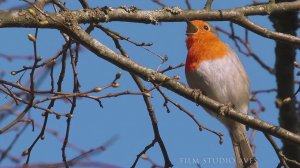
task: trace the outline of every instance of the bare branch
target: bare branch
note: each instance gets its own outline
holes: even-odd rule
[[[289,165],[288,167],[287,162],[292,163],[298,167],[299,165],[300,167],[300,162],[299,162],[295,160],[290,159],[286,157],[276,144],[272,137],[273,136],[267,135],[269,134],[264,133],[265,136],[271,144],[275,151],[280,161],[280,165],[281,163],[285,168],[289,168]]]
[[[154,146],[157,141],[155,138],[151,143],[144,148],[137,156],[134,162],[131,167],[132,168],[136,167],[136,165],[140,157],[145,154],[148,150]]]
[[[36,144],[40,139],[44,139],[45,137],[45,135],[44,135],[47,125],[48,121],[49,113],[45,112],[44,116],[44,120],[42,128],[40,132],[36,138],[33,142],[29,147],[29,148],[24,151],[23,154],[24,156],[27,155],[27,160],[26,158],[25,166],[29,164],[31,153],[31,152]],[[66,62],[67,50],[70,46],[69,47],[69,43],[67,43],[61,48],[63,48],[62,53],[62,62],[61,69],[59,77],[57,84],[57,92],[60,92],[62,89],[62,84],[64,77],[66,65]],[[51,100],[49,104],[48,105],[47,109],[51,110],[50,109],[55,105],[56,98],[55,100]],[[53,81],[51,81],[51,83],[55,82]],[[52,88],[53,89],[54,89],[53,86],[52,84]],[[50,79],[53,80],[53,78]]]
[[[165,146],[160,134],[156,117],[154,110],[154,109],[148,95],[144,94],[143,93],[143,98],[151,121],[154,134],[154,139],[151,144],[147,145],[143,151],[139,154],[138,154],[136,159],[131,167],[135,167],[139,159],[146,151],[152,147],[153,147],[156,142],[159,144],[163,157],[164,157],[165,165],[164,167],[171,167],[173,166],[169,158],[168,153]],[[130,74],[132,78],[142,93],[143,92],[149,92],[143,84],[140,78],[136,75],[130,72]],[[113,40],[116,46],[119,50],[121,53],[123,57],[128,58],[128,54],[126,52],[120,44],[117,38],[112,34],[109,34],[108,32],[108,34]]]
[[[146,68],[136,63],[130,59],[122,56],[116,53],[92,37],[79,27],[74,28],[66,32],[71,36],[93,52],[98,56],[106,60],[127,71],[131,72],[147,81],[159,84],[180,95],[209,109],[218,114],[219,114],[220,110],[221,104],[211,99],[196,91],[184,86],[175,80],[149,68]],[[240,113],[230,107],[224,114],[227,117],[256,129],[263,131],[272,135],[280,138],[289,140],[298,144],[300,144],[300,136],[286,130],[263,121],[244,114]]]
[[[159,0],[152,0],[153,2],[157,4],[163,8],[167,6],[168,5],[166,5]]]
[[[77,67],[77,61],[75,61],[79,58],[75,58],[74,54],[73,53],[73,49],[72,51],[71,45],[72,41],[71,40],[68,42],[70,46],[69,51],[70,51],[71,61],[73,76],[73,93],[78,93],[80,92],[79,89],[80,86],[78,78]],[[67,121],[67,126],[66,130],[65,137],[62,148],[61,147],[62,152],[62,156],[63,160],[64,163],[66,168],[70,167],[69,166],[69,164],[67,160],[66,152],[66,148],[69,140],[69,136],[70,132],[71,124],[72,117],[68,117],[66,123]],[[69,111],[70,116],[72,116],[74,112],[75,108],[77,104],[77,98],[75,95],[72,99],[70,113]]]
[[[20,59],[25,60],[32,60],[33,58],[33,56],[17,56],[8,54],[0,53],[0,57],[1,57],[9,61],[16,60],[17,59],[19,59],[22,60]]]
[[[228,32],[223,29],[219,27],[216,27],[216,30],[227,35],[228,36],[233,40],[239,52],[248,57],[253,57],[253,58],[260,66],[271,74],[273,74],[275,73],[273,68],[272,68],[262,61],[259,56],[255,53],[253,51],[250,46],[248,39],[248,33],[246,33],[246,35],[245,39],[243,39],[240,37],[234,34],[233,24],[230,24],[231,30],[231,32]],[[239,44],[240,43],[244,46],[247,51],[242,50]],[[246,32],[248,32],[247,30]]]
[[[184,65],[186,64],[182,63],[176,66],[170,66],[165,69],[160,71],[160,73],[164,73],[171,70],[177,69],[183,67],[184,67]]]
[[[37,142],[44,139],[48,121],[49,114],[55,114],[58,120],[63,115],[67,121],[65,135],[62,146],[62,163],[50,165],[37,164],[37,166],[62,166],[67,167],[81,164],[81,159],[92,155],[95,151],[102,152],[106,148],[100,147],[82,154],[70,160],[67,159],[66,150],[68,145],[72,118],[78,99],[82,97],[96,100],[102,106],[100,99],[128,95],[138,95],[143,97],[152,126],[154,136],[152,142],[143,149],[137,156],[132,166],[135,167],[140,157],[152,163],[152,167],[161,167],[147,157],[146,152],[158,143],[164,160],[164,167],[172,167],[168,152],[161,136],[155,112],[150,98],[152,90],[157,90],[165,100],[164,106],[169,110],[167,103],[169,102],[188,115],[198,126],[200,130],[205,129],[217,135],[221,144],[223,134],[202,126],[194,116],[182,106],[167,96],[160,87],[164,87],[185,98],[210,110],[214,113],[244,124],[254,129],[253,136],[257,129],[264,133],[274,148],[280,160],[280,165],[286,165],[290,163],[300,165],[296,160],[289,159],[283,155],[271,138],[271,135],[300,145],[300,136],[285,129],[268,123],[258,118],[258,113],[265,110],[264,106],[255,96],[260,93],[277,91],[273,89],[253,92],[252,100],[258,104],[258,110],[252,111],[255,116],[249,116],[238,111],[231,107],[224,109],[224,105],[207,97],[199,90],[194,90],[179,83],[180,76],[170,77],[163,74],[166,72],[184,66],[184,63],[176,66],[170,66],[160,71],[148,68],[133,61],[118,41],[124,40],[148,51],[157,56],[164,62],[168,58],[153,52],[144,46],[153,45],[149,43],[138,43],[118,33],[97,24],[101,22],[120,21],[157,24],[159,22],[172,22],[198,19],[209,20],[223,20],[230,21],[245,27],[245,40],[236,36],[232,27],[231,33],[223,31],[233,39],[239,51],[248,56],[252,56],[259,64],[269,72],[273,74],[274,70],[260,60],[250,47],[248,39],[248,29],[262,36],[273,39],[291,43],[296,45],[300,44],[300,38],[292,35],[272,31],[258,25],[249,20],[246,16],[268,15],[300,10],[300,1],[277,3],[271,2],[223,10],[211,10],[212,0],[207,0],[203,10],[192,10],[184,11],[177,7],[168,7],[159,0],[152,0],[165,8],[161,10],[140,10],[135,7],[128,7],[124,6],[115,8],[107,7],[90,9],[87,0],[78,0],[84,9],[71,11],[66,8],[60,0],[37,0],[33,2],[24,0],[32,6],[26,10],[20,10],[0,11],[0,28],[7,27],[36,27],[36,34],[29,37],[33,44],[34,60],[31,66],[23,66],[21,70],[12,71],[12,75],[22,72],[21,76],[17,82],[10,82],[0,78],[0,90],[10,99],[9,106],[5,112],[1,114],[0,119],[8,115],[17,115],[16,119],[0,130],[0,134],[19,122],[31,123],[35,122],[31,117],[23,118],[32,107],[42,111],[44,119],[39,133],[30,146],[23,152],[23,156],[28,156],[24,167],[29,166],[30,155]],[[97,87],[81,93],[77,69],[79,45],[82,45],[99,57],[129,72],[139,89],[139,92],[126,91],[101,95],[93,95],[107,88],[119,86],[117,81],[122,74],[118,73],[113,81],[105,87]],[[66,43],[58,54],[44,62],[40,63],[41,59],[37,53],[37,34],[39,28],[52,28],[61,31]],[[92,37],[89,33],[97,27],[110,36],[121,54],[118,54]],[[37,70],[42,67],[50,73],[50,90],[38,90]],[[68,50],[70,54],[70,63],[73,76],[73,91],[69,93],[62,90],[67,70],[67,64]],[[71,105],[67,114],[54,112],[52,108],[58,99],[64,99]],[[55,77],[54,65],[58,57],[61,57],[61,66],[56,89],[54,85]],[[55,13],[47,13],[43,9],[47,3],[53,3]],[[23,85],[21,81],[26,71],[30,72],[28,85]],[[14,104],[26,106],[21,112],[16,112],[13,108]],[[6,157],[9,158],[10,145],[0,160]],[[146,88],[142,80],[154,85],[151,89]],[[86,30],[82,29],[81,24],[90,23]],[[189,0],[185,0],[188,9],[191,9]],[[46,101],[50,101],[47,107],[42,106]],[[8,60],[11,58],[0,54],[0,56]],[[63,10],[57,13],[56,6]],[[73,44],[77,45],[74,54]],[[15,135],[16,140],[22,132]],[[299,89],[294,95],[293,99],[300,90],[300,84]],[[240,45],[245,47],[245,51],[241,49]],[[14,131],[20,129],[17,125]]]
[[[34,36],[30,34],[29,33],[28,38],[33,44],[34,55],[34,59],[33,68],[31,69],[30,76],[30,95],[29,102],[30,102],[25,108],[21,114],[14,120],[10,123],[1,129],[0,130],[0,134],[4,132],[13,126],[21,120],[25,115],[32,107],[35,96],[34,92],[35,88],[34,79],[35,68],[37,64],[40,60],[37,53],[37,47],[36,43],[38,32],[38,28],[36,28],[35,34]]]
[[[219,143],[222,144],[223,142],[223,138],[222,140],[223,133],[221,132],[217,132],[213,130],[206,127],[199,122],[192,113],[188,111],[183,107],[179,104],[170,99],[158,86],[157,89],[161,95],[162,95],[165,100],[164,106],[169,110],[168,106],[167,105],[168,101],[169,102],[175,106],[180,110],[186,114],[197,124],[200,131],[204,130],[203,129],[208,131],[218,136],[219,138]]]
[[[230,20],[258,34],[268,38],[300,44],[300,38],[291,35],[275,32],[262,27],[255,24],[245,17],[247,16],[258,15],[268,15],[283,12],[300,10],[300,1],[292,1],[294,2],[271,3],[243,7],[223,10],[192,10],[184,11],[179,8],[166,8],[161,10],[145,11],[134,8],[129,8],[125,11],[124,7],[120,8],[103,8],[89,9],[74,11],[65,11],[58,14],[49,14],[45,13],[37,7],[34,6],[43,16],[38,15],[34,16],[29,12],[24,10],[18,11],[14,10],[10,11],[0,11],[0,27],[30,27],[53,28],[65,29],[65,21],[70,21],[71,17],[73,22],[84,23],[118,21],[134,22],[145,23],[150,23],[155,24],[159,22],[165,22],[186,21],[186,19],[193,20],[197,19],[208,20]],[[38,17],[41,19],[36,19]]]
[[[264,37],[265,37],[277,40],[286,41],[288,42],[295,43],[299,44],[300,42],[300,38],[287,34],[282,33],[269,30],[258,25],[249,20],[248,18],[244,16],[240,16],[235,19],[233,19],[234,22]]]
[[[90,8],[86,0],[79,0],[80,4],[81,2],[82,7],[86,9],[89,8]]]
[[[190,4],[189,0],[185,0],[186,5],[188,10],[191,10],[192,8],[191,4]]]
[[[23,133],[26,129],[29,124],[30,123],[26,123],[22,128],[15,136],[13,140],[12,140],[10,144],[6,149],[6,150],[1,152],[0,161],[0,163],[6,158],[12,148],[19,138]]]
[[[280,162],[285,168],[289,168],[289,167],[286,162],[284,158],[283,157],[282,151],[280,151],[280,150],[276,144],[271,136],[265,133],[264,134],[265,136],[271,144],[275,151],[279,160],[280,160]]]
[[[211,10],[211,6],[213,2],[213,0],[207,0],[205,5],[204,8],[206,10]]]

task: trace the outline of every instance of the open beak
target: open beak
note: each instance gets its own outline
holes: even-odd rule
[[[186,21],[187,25],[186,34],[187,36],[195,34],[198,30],[198,29],[192,22],[188,21]]]

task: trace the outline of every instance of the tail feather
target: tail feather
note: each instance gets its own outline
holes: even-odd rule
[[[238,168],[258,168],[258,165],[256,160],[255,155],[254,155],[247,137],[246,132],[245,126],[240,124],[236,124],[236,127],[230,129],[230,133],[234,151],[235,155],[235,159],[237,167]]]

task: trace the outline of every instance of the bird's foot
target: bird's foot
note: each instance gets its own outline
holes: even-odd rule
[[[226,103],[219,106],[219,114],[223,116],[225,116],[228,111],[233,108],[234,108],[234,105],[231,103]]]
[[[197,102],[198,98],[203,94],[201,90],[199,89],[193,89],[192,93],[193,99],[194,97],[195,102]],[[200,104],[196,103],[198,107],[198,105]]]

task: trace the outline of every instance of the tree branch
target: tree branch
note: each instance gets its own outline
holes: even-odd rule
[[[276,137],[284,139],[289,140],[295,143],[300,144],[300,136],[284,129],[247,115],[230,108],[221,114],[220,109],[223,105],[205,96],[198,91],[189,88],[183,85],[177,81],[169,77],[151,69],[142,66],[136,63],[130,59],[116,53],[109,48],[93,38],[83,30],[78,25],[73,27],[66,31],[67,35],[68,34],[98,56],[127,71],[131,72],[147,81],[149,81],[158,84],[162,84],[162,86],[200,105],[211,110],[219,115],[224,115],[229,118],[244,124],[255,129],[259,130],[272,135]]]
[[[154,133],[154,138],[151,144],[147,145],[141,153],[137,155],[137,156],[132,166],[130,167],[134,168],[136,165],[140,157],[144,154],[152,147],[153,147],[156,142],[159,144],[163,157],[164,157],[165,165],[164,167],[171,167],[173,166],[169,158],[168,153],[165,146],[163,141],[160,135],[157,119],[155,114],[154,109],[148,95],[142,94],[143,98],[152,124],[152,128]],[[128,58],[128,54],[126,52],[120,44],[118,38],[115,37],[117,33],[105,28],[101,26],[97,26],[102,30],[106,33],[106,34],[112,38],[116,46],[121,53],[123,57],[124,57]],[[132,78],[141,92],[149,92],[143,84],[141,79],[136,75],[133,73],[129,72]]]
[[[290,168],[289,167],[286,162],[284,158],[284,155],[282,153],[273,139],[272,136],[268,135],[269,134],[264,133],[264,135],[270,143],[274,149],[278,158],[280,161],[279,165],[280,164],[282,165],[286,168]]]
[[[83,23],[90,23],[116,21],[121,21],[156,24],[159,22],[170,22],[192,20],[199,19],[206,20],[233,21],[242,26],[258,34],[268,38],[300,44],[300,38],[291,35],[275,32],[264,28],[255,24],[246,18],[246,16],[261,15],[268,15],[277,13],[281,13],[300,10],[300,1],[292,1],[294,2],[270,3],[229,9],[221,10],[190,10],[184,11],[177,7],[173,8],[167,7],[161,10],[154,10],[150,11],[140,10],[134,7],[104,8],[99,8],[71,11],[67,11],[51,14],[44,13],[39,10],[40,14],[31,10],[22,10],[0,11],[0,27],[31,27],[54,28],[58,28],[63,29],[65,24],[71,24],[72,22]],[[34,5],[35,9],[39,9],[38,7]]]
[[[285,41],[293,43],[297,43],[300,44],[300,38],[287,34],[273,31],[269,30],[268,29],[255,24],[256,23],[254,23],[246,17],[245,16],[241,16],[233,19],[233,21],[243,27],[247,28],[247,29],[252,31],[264,37],[269,38],[276,40]]]

